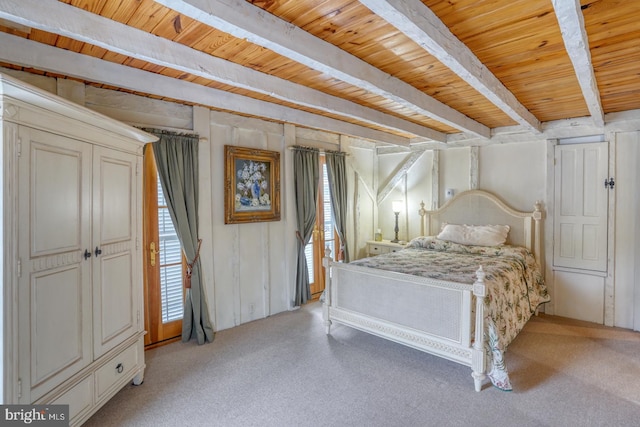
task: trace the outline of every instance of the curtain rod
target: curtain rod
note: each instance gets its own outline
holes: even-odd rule
[[[331,152],[338,153],[346,156],[350,156],[350,153],[344,152],[345,151],[330,150],[326,150],[321,148],[302,146],[289,146],[288,149],[293,151],[294,150],[298,149],[307,150],[316,150],[320,153],[324,153]]]

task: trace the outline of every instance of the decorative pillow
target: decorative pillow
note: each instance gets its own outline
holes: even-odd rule
[[[504,244],[506,241],[510,227],[507,225],[485,225],[481,226],[469,225],[446,224],[436,238],[443,240],[466,245],[487,246],[496,246]]]
[[[435,236],[420,236],[412,239],[404,248],[416,248],[433,249],[433,243],[437,240]]]

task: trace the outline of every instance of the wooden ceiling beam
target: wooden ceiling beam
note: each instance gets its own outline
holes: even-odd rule
[[[226,111],[287,123],[349,135],[373,141],[405,146],[409,145],[409,139],[380,131],[307,112],[228,92],[114,63],[36,42],[20,37],[0,32],[0,61],[115,87],[121,88],[143,94],[153,95],[172,100],[177,100]]]
[[[105,49],[148,62],[274,97],[281,100],[382,127],[393,131],[411,134],[430,140],[444,142],[447,135],[427,127],[300,85],[203,53],[180,44],[125,25],[55,0],[0,0],[0,17],[25,25],[79,40]]]
[[[418,113],[432,118],[455,128],[487,139],[491,133],[489,128],[413,87],[325,41],[245,1],[205,0],[154,0],[159,3],[191,18],[238,38],[244,39],[271,50],[292,60],[319,71],[345,82],[391,100]]]
[[[535,133],[541,133],[541,125],[539,120],[525,107],[516,98],[500,81],[473,53],[467,46],[462,43],[434,13],[419,0],[361,0],[359,1],[377,15],[381,17],[423,48],[476,90],[526,129]]]
[[[588,38],[586,32],[580,1],[578,0],[552,0],[552,2],[559,25],[565,46],[572,63],[588,109],[596,126],[604,126],[604,113],[592,63]]]

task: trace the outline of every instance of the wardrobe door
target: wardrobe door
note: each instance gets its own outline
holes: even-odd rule
[[[139,215],[137,202],[139,182],[136,170],[137,156],[128,153],[101,147],[94,147],[93,185],[93,289],[94,329],[94,357],[97,358],[136,333],[140,319],[139,305],[142,282],[140,276],[140,262],[137,258],[137,219]]]
[[[85,256],[90,247],[90,231],[92,146],[83,142],[20,126],[21,153],[18,160],[19,192],[18,208],[19,212],[18,249],[20,264],[18,302],[18,351],[19,355],[20,403],[31,403],[84,367],[92,362],[91,329],[91,259]]]

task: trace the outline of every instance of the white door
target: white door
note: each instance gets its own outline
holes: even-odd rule
[[[560,145],[555,147],[554,238],[554,266],[602,272],[607,271],[607,220],[609,187],[604,185],[608,177],[608,143],[596,143]]]
[[[135,266],[141,261],[136,259],[137,253],[136,228],[139,215],[137,210],[138,178],[136,171],[137,156],[103,147],[94,147],[93,166],[93,236],[91,249],[93,257],[93,304],[94,326],[94,357],[97,358],[136,333],[139,321],[138,302],[141,297],[135,290],[141,288],[142,279],[137,275]]]
[[[18,162],[20,194],[18,200],[19,211],[18,250],[21,267],[18,282],[18,327],[19,377],[21,381],[19,403],[31,403],[92,362],[91,327],[91,259],[83,254],[90,248],[91,145],[75,140],[21,126],[19,131],[22,147]]]

